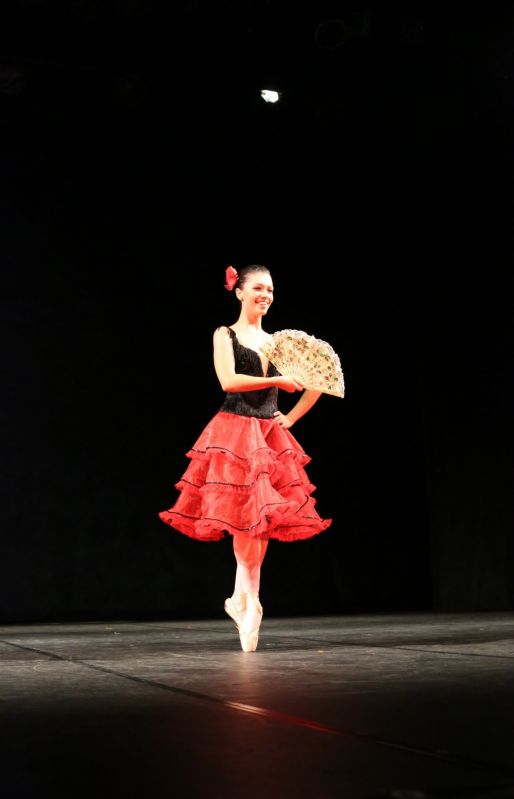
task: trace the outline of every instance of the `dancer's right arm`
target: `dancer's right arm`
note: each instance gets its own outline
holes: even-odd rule
[[[290,392],[302,390],[303,386],[296,380],[289,377],[280,375],[269,377],[262,377],[240,374],[235,372],[235,362],[232,341],[229,333],[226,327],[220,327],[215,330],[213,337],[213,354],[215,371],[224,392],[238,392],[251,391],[273,387],[277,387]]]

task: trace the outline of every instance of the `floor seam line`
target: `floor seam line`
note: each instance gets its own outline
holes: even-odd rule
[[[325,643],[334,646],[338,646],[342,647],[347,646],[365,648],[385,649],[407,651],[415,651],[424,652],[428,654],[442,654],[453,655],[461,657],[479,657],[510,660],[514,659],[514,655],[500,655],[476,653],[454,652],[443,650],[434,650],[426,649],[415,646],[398,646],[383,644],[367,644],[352,642],[345,642],[325,641],[313,638],[301,638],[297,636],[287,636],[288,639],[309,641],[321,644]]]
[[[484,658],[500,660],[514,660],[514,655],[500,655],[471,652],[459,652],[444,650],[436,650],[426,649],[416,646],[398,646],[383,644],[362,643],[346,641],[342,642],[331,640],[323,640],[310,637],[293,636],[290,635],[281,637],[286,640],[303,641],[340,648],[349,647],[365,649],[376,649],[397,651],[418,652],[435,655],[443,655],[470,658]],[[16,646],[15,644],[0,638],[0,643]]]

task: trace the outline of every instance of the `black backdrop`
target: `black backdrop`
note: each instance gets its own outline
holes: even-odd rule
[[[266,328],[298,327],[331,342],[341,357],[348,392],[344,400],[326,396],[292,430],[313,459],[309,467],[321,514],[335,520],[327,533],[295,545],[272,542],[263,572],[262,597],[268,614],[510,609],[513,605],[511,388],[512,384],[512,287],[510,267],[514,93],[514,14],[427,14],[422,10],[348,10],[344,4],[224,3],[215,8],[205,3],[49,3],[33,1],[3,7],[0,104],[2,116],[0,253],[3,267],[3,509],[0,605],[2,622],[221,616],[223,599],[233,588],[231,542],[200,544],[163,525],[156,514],[176,500],[174,485],[187,465],[185,454],[223,399],[212,368],[212,329],[237,318],[237,301],[223,289],[225,265],[259,262],[271,268],[277,294]],[[275,106],[262,102],[259,89],[279,88],[283,99]]]

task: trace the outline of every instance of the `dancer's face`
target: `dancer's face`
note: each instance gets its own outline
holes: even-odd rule
[[[256,314],[265,315],[270,306],[273,301],[273,283],[270,275],[266,272],[254,272],[249,275],[242,288],[237,290],[237,296],[241,301],[244,308],[252,314]]]

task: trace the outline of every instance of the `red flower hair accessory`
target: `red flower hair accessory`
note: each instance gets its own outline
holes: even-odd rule
[[[229,265],[225,271],[226,279],[225,288],[230,291],[232,291],[238,279],[238,274],[234,267]]]

